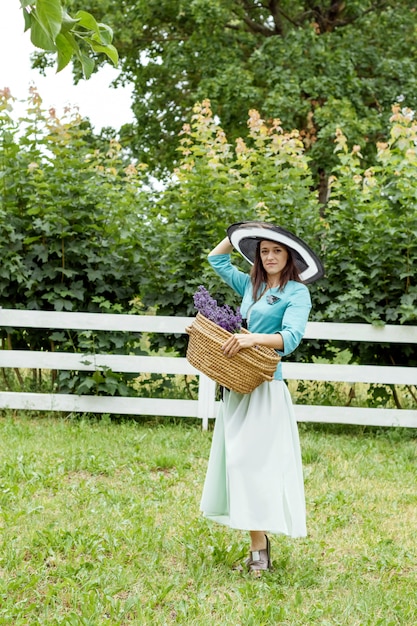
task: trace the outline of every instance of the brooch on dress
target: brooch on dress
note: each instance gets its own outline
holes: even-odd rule
[[[272,305],[281,300],[280,298],[274,295],[268,295],[266,298],[267,303],[270,305]]]

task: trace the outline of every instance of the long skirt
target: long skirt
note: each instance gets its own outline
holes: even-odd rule
[[[298,430],[291,397],[284,381],[275,380],[262,384],[250,394],[242,394],[226,390],[219,413],[216,419],[207,472],[200,506],[203,513],[207,518],[236,529],[247,530],[259,530],[296,537],[306,536],[306,515],[303,476]]]

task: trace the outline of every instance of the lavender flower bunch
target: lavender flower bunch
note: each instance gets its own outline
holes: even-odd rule
[[[235,313],[232,308],[228,305],[219,306],[217,302],[204,287],[201,284],[193,297],[195,308],[204,316],[224,329],[232,333],[240,330],[242,322],[242,318],[238,307]]]

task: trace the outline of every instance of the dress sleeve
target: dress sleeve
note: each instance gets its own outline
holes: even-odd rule
[[[300,343],[303,337],[311,308],[311,299],[308,289],[305,285],[298,283],[296,288],[290,299],[283,316],[282,327],[279,332],[283,338],[284,346],[282,351],[277,351],[280,355],[284,356],[289,354],[295,350]]]
[[[230,254],[221,254],[219,255],[212,255],[208,256],[208,261],[218,275],[236,292],[243,298],[247,285],[250,283],[250,279],[249,275],[237,269],[231,262]]]

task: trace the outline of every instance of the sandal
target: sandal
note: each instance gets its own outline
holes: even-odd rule
[[[249,572],[260,573],[261,571],[270,570],[272,569],[271,565],[270,550],[270,543],[269,539],[267,535],[265,535],[266,541],[266,548],[258,551],[250,551],[250,556],[246,561],[246,565]]]

